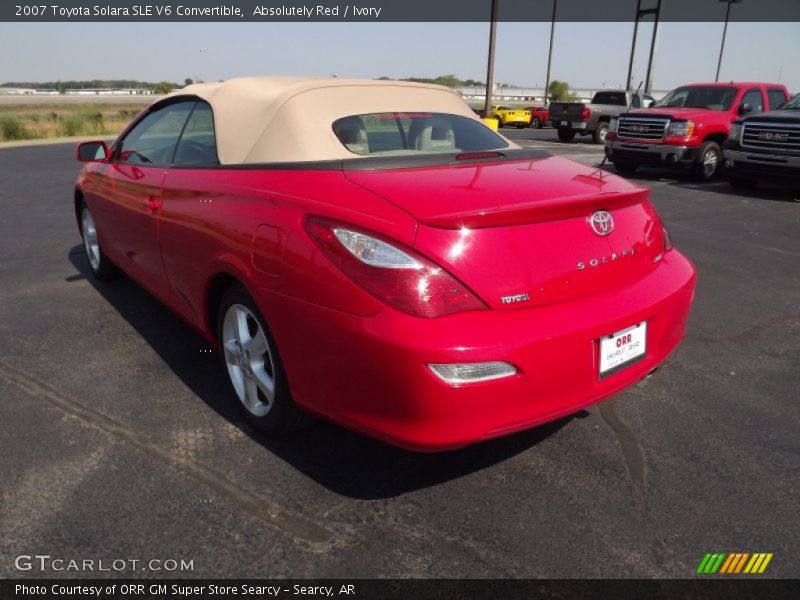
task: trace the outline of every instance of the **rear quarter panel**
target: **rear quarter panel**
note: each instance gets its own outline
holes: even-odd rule
[[[340,171],[216,170],[173,169],[165,179],[160,241],[163,258],[171,287],[173,309],[211,336],[208,317],[208,289],[216,275],[227,274],[237,279],[251,292],[269,322],[270,303],[287,298],[350,314],[369,315],[378,311],[381,306],[326,261],[304,231],[303,218],[310,214],[325,216],[381,232],[410,244],[415,232],[415,220],[374,195],[348,182]]]

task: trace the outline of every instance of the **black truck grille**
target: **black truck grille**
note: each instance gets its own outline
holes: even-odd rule
[[[662,140],[664,137],[669,120],[664,118],[624,117],[619,118],[618,136],[622,138],[649,140]]]
[[[800,124],[778,123],[759,123],[753,122],[744,124],[741,143],[742,147],[748,147],[778,150],[789,150],[800,151]]]

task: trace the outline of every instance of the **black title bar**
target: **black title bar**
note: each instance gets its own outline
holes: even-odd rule
[[[156,2],[125,0],[43,0],[28,2],[17,0],[4,0],[0,4],[0,22],[292,22],[486,22],[490,20],[492,0],[357,0],[348,2],[335,0],[225,0],[161,1]],[[557,0],[556,22],[632,22],[636,19],[637,0]],[[750,22],[800,22],[800,0],[731,0],[729,21]],[[675,22],[712,22],[725,20],[729,0],[662,0],[660,20]],[[498,4],[498,21],[549,22],[552,16],[553,0],[496,0]],[[658,0],[641,0],[641,10],[654,9]]]
[[[734,600],[760,598],[782,600],[796,597],[796,580],[767,580],[734,576],[726,578],[707,578],[699,575],[696,579],[680,580],[396,580],[221,580],[180,579],[176,580],[50,579],[0,580],[0,597],[4,600],[28,600],[56,598],[60,600],[114,600],[125,599],[148,600],[223,600],[234,599],[321,600],[325,598],[340,600],[508,600],[562,599],[623,600],[630,598],[653,600],[682,599],[707,600]]]

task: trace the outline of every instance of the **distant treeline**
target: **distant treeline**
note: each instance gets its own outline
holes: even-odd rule
[[[443,75],[433,78],[420,78],[414,77],[399,79],[399,81],[403,81],[423,83],[433,84],[445,86],[453,88],[466,87],[481,87],[486,85],[482,82],[470,79],[462,80],[454,75],[450,74],[448,75]],[[386,76],[378,78],[381,80],[391,80],[394,78],[384,77]]]
[[[58,90],[87,88],[91,89],[104,88],[142,88],[155,89],[169,87],[176,89],[182,87],[182,84],[170,82],[149,82],[130,80],[96,80],[80,81],[71,80],[67,81],[33,82],[8,82],[0,84],[0,87],[11,88],[54,89]],[[451,74],[428,78],[413,77],[397,79],[401,81],[435,84],[454,88],[465,87],[484,87],[484,82],[469,79],[463,80]],[[183,85],[189,85],[193,81],[187,78]],[[385,76],[378,79],[382,80],[395,80]],[[497,84],[501,87],[507,86],[511,84]]]
[[[94,80],[78,81],[74,80],[41,82],[8,82],[0,84],[0,87],[11,88],[55,89],[61,90],[68,89],[76,89],[87,88],[91,89],[104,88],[142,88],[155,89],[158,84],[153,82],[148,82],[132,80],[98,80]],[[173,88],[178,88],[182,85],[169,82]]]

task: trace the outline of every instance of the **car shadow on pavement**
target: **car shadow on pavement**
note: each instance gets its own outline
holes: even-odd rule
[[[66,279],[73,281],[85,278],[93,287],[141,336],[185,385],[213,410],[267,450],[335,493],[358,499],[388,498],[462,477],[499,463],[528,450],[557,432],[574,418],[582,418],[589,414],[584,411],[548,424],[515,434],[453,451],[429,454],[409,452],[362,436],[321,420],[302,430],[285,436],[276,437],[263,434],[247,422],[236,405],[220,368],[216,352],[198,354],[197,348],[208,348],[208,343],[179,318],[129,277],[102,283],[92,277],[83,246],[76,246],[69,251],[68,258],[78,272]]]

